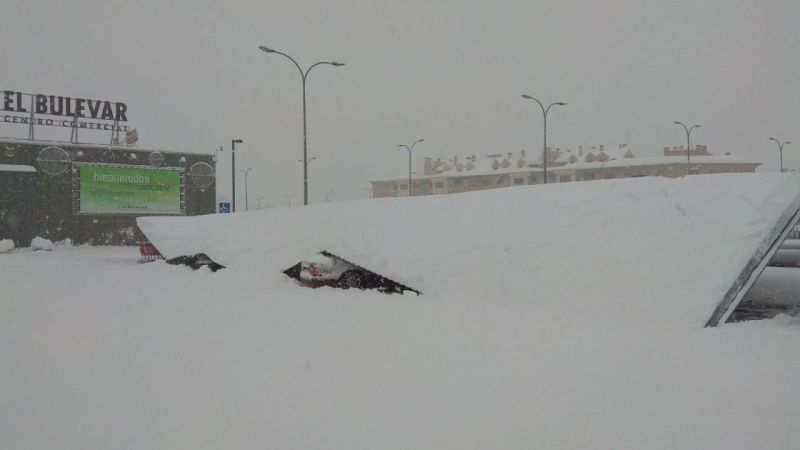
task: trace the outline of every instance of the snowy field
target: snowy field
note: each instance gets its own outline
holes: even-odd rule
[[[707,329],[701,327],[715,301],[686,308],[686,299],[674,299],[682,314],[649,302],[663,297],[662,279],[637,280],[642,310],[632,310],[628,289],[618,299],[606,288],[580,302],[571,298],[537,298],[536,292],[479,291],[469,298],[453,297],[454,285],[426,280],[432,294],[402,296],[327,288],[308,289],[270,271],[261,275],[255,262],[212,273],[163,263],[137,264],[137,249],[57,246],[51,253],[18,249],[0,256],[0,449],[10,449],[510,449],[792,449],[800,447],[800,322],[786,317]],[[733,233],[741,246],[753,246],[780,207],[760,207],[756,199],[778,198],[787,178],[760,179],[751,196],[732,195],[753,208],[762,221],[746,217]],[[699,198],[696,205],[667,188],[672,211],[700,226],[716,206]],[[671,291],[683,294],[721,288],[717,279],[708,285],[690,278]],[[499,265],[488,280],[514,276],[518,265]],[[576,283],[600,283],[610,272],[584,278],[565,272]],[[716,247],[708,242],[693,258],[702,259]],[[645,202],[668,196],[659,188]],[[330,214],[331,205],[309,210]],[[742,258],[736,251],[726,254],[728,259]]]

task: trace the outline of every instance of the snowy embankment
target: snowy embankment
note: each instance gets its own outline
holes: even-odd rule
[[[217,245],[229,268],[216,273],[160,263],[138,264],[135,248],[56,247],[53,252],[13,252],[0,257],[0,448],[161,449],[533,449],[785,449],[798,447],[796,425],[800,412],[800,324],[787,318],[708,329],[701,328],[713,300],[696,307],[677,295],[661,306],[665,281],[657,273],[671,273],[673,295],[697,294],[711,288],[685,271],[709,253],[725,249],[724,268],[742,255],[760,237],[794,188],[792,177],[734,178],[731,197],[697,200],[658,188],[611,196],[616,188],[588,182],[585,193],[558,199],[542,197],[522,208],[564,209],[549,219],[563,227],[545,228],[546,219],[533,220],[532,236],[547,230],[554,244],[529,253],[525,246],[500,250],[518,264],[487,257],[483,278],[472,282],[469,254],[493,255],[481,235],[465,242],[463,258],[426,267],[457,279],[438,281],[426,272],[423,296],[302,288],[275,270],[284,265],[248,249],[245,243],[271,242],[270,229],[260,228],[264,242],[252,238],[259,227],[284,220],[308,231],[297,219],[327,216],[329,226],[345,237],[337,208],[362,212],[362,222],[377,223],[372,208],[395,215],[410,214],[413,202],[429,213],[431,198],[348,203],[229,217],[231,233],[251,232],[241,237],[244,252],[222,252],[223,238],[187,232],[184,245]],[[720,233],[689,254],[664,257],[642,258],[634,274],[628,261],[647,249],[614,247],[619,241],[667,249],[661,240],[672,226],[693,237],[692,225],[716,226]],[[618,208],[642,196],[651,219],[628,213],[637,228],[652,223],[652,236],[643,237],[644,229],[617,228],[622,224],[595,202]],[[595,260],[583,263],[564,242],[587,245],[584,235],[594,233]],[[294,260],[293,245],[314,249],[320,242],[297,239],[267,254]],[[578,299],[562,279],[595,284],[595,290]],[[509,214],[497,216],[483,232],[503,237]],[[216,217],[174,222],[187,227],[216,227]],[[683,210],[686,224],[648,204]],[[633,308],[627,284],[636,285],[641,307]],[[552,285],[537,279],[533,269],[551,271]],[[452,196],[454,205],[467,208],[466,196]],[[583,230],[581,211],[586,225],[608,224],[596,230]],[[581,264],[565,271],[563,258]],[[507,191],[515,203],[523,189]],[[735,235],[734,245],[723,245],[722,238]],[[718,205],[738,208],[724,214]],[[715,223],[705,212],[720,214]],[[615,258],[620,264],[602,267]]]
[[[526,304],[571,315],[596,317],[610,310],[631,320],[651,320],[658,316],[657,324],[703,325],[788,206],[800,196],[800,176],[739,174],[688,177],[680,179],[647,178],[520,187],[457,195],[347,202],[304,208],[283,208],[243,214],[180,218],[139,218],[139,226],[160,251],[168,257],[202,253],[235,271],[277,283],[283,270],[323,249],[422,292],[429,299],[487,302],[509,305]]]

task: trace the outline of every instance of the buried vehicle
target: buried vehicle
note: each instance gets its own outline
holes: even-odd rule
[[[337,287],[344,289],[373,289],[387,293],[402,293],[408,290],[419,295],[418,291],[396,282],[343,259],[326,251],[322,251],[314,256],[304,259],[299,263],[284,271],[286,275],[297,280],[300,284],[315,288],[323,286]]]

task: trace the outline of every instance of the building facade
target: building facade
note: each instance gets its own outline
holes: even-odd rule
[[[144,239],[135,222],[136,217],[144,215],[195,215],[215,213],[215,163],[213,155],[193,153],[149,150],[133,147],[12,139],[0,139],[0,239],[14,239],[16,246],[28,246],[32,237],[39,236],[56,241],[70,238],[73,242],[101,245],[133,244]]]
[[[687,167],[687,150],[683,147],[664,148],[663,156],[637,158],[626,144],[613,149],[601,145],[585,150],[580,145],[577,151],[547,148],[547,183],[553,183],[652,176],[675,177],[691,174],[753,172],[761,163],[749,161],[729,155],[719,156],[712,155],[704,145],[698,145],[689,150],[691,165]],[[532,158],[522,150],[519,154],[494,154],[480,160],[475,156],[468,156],[462,160],[455,156],[447,160],[428,158],[424,160],[423,175],[411,179],[411,195],[427,195],[456,193],[523,185],[544,184],[544,166],[541,152]],[[373,198],[409,196],[409,180],[407,176],[395,179],[372,181]]]

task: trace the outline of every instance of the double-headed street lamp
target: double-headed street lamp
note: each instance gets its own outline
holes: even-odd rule
[[[696,128],[701,128],[702,126],[698,124],[688,127],[683,123],[679,121],[674,121],[674,124],[681,125],[684,129],[686,133],[687,139],[687,170],[686,174],[689,175],[690,171],[690,152],[691,154],[690,145],[690,136],[692,131]]]
[[[547,116],[551,107],[555,105],[561,106],[565,106],[568,104],[564,102],[556,102],[552,103],[545,107],[542,102],[535,98],[526,94],[521,95],[524,99],[533,100],[537,102],[541,108],[543,115],[544,122],[543,133],[544,137],[543,154],[544,182],[545,185],[547,182]]]
[[[782,154],[783,146],[786,144],[790,144],[791,142],[789,141],[781,142],[773,137],[770,137],[769,140],[771,140],[775,142],[778,146],[780,154],[780,170],[782,174],[784,172],[783,159]]]
[[[404,148],[408,151],[409,156],[409,160],[408,191],[408,196],[411,197],[412,195],[412,152],[415,145],[425,140],[421,138],[416,141],[409,147],[408,145],[402,144],[396,146]]]
[[[245,186],[246,206],[246,211],[249,211],[248,189],[248,175],[251,170],[252,172],[252,168],[247,168],[240,171],[244,174],[245,178]]]
[[[308,205],[308,175],[307,170],[308,166],[307,157],[307,128],[306,85],[308,74],[313,68],[319,65],[331,65],[337,67],[345,66],[343,62],[329,61],[317,62],[309,67],[304,71],[294,58],[284,53],[267,47],[262,45],[259,49],[267,53],[273,53],[281,55],[291,60],[300,72],[302,82],[303,106],[303,150],[304,172],[304,205]]]
[[[236,207],[235,190],[236,190],[235,177],[236,170],[235,165],[235,145],[238,143],[243,143],[243,139],[232,139],[232,153],[231,151],[232,158],[232,201],[231,205],[232,209],[232,213],[236,211]]]

